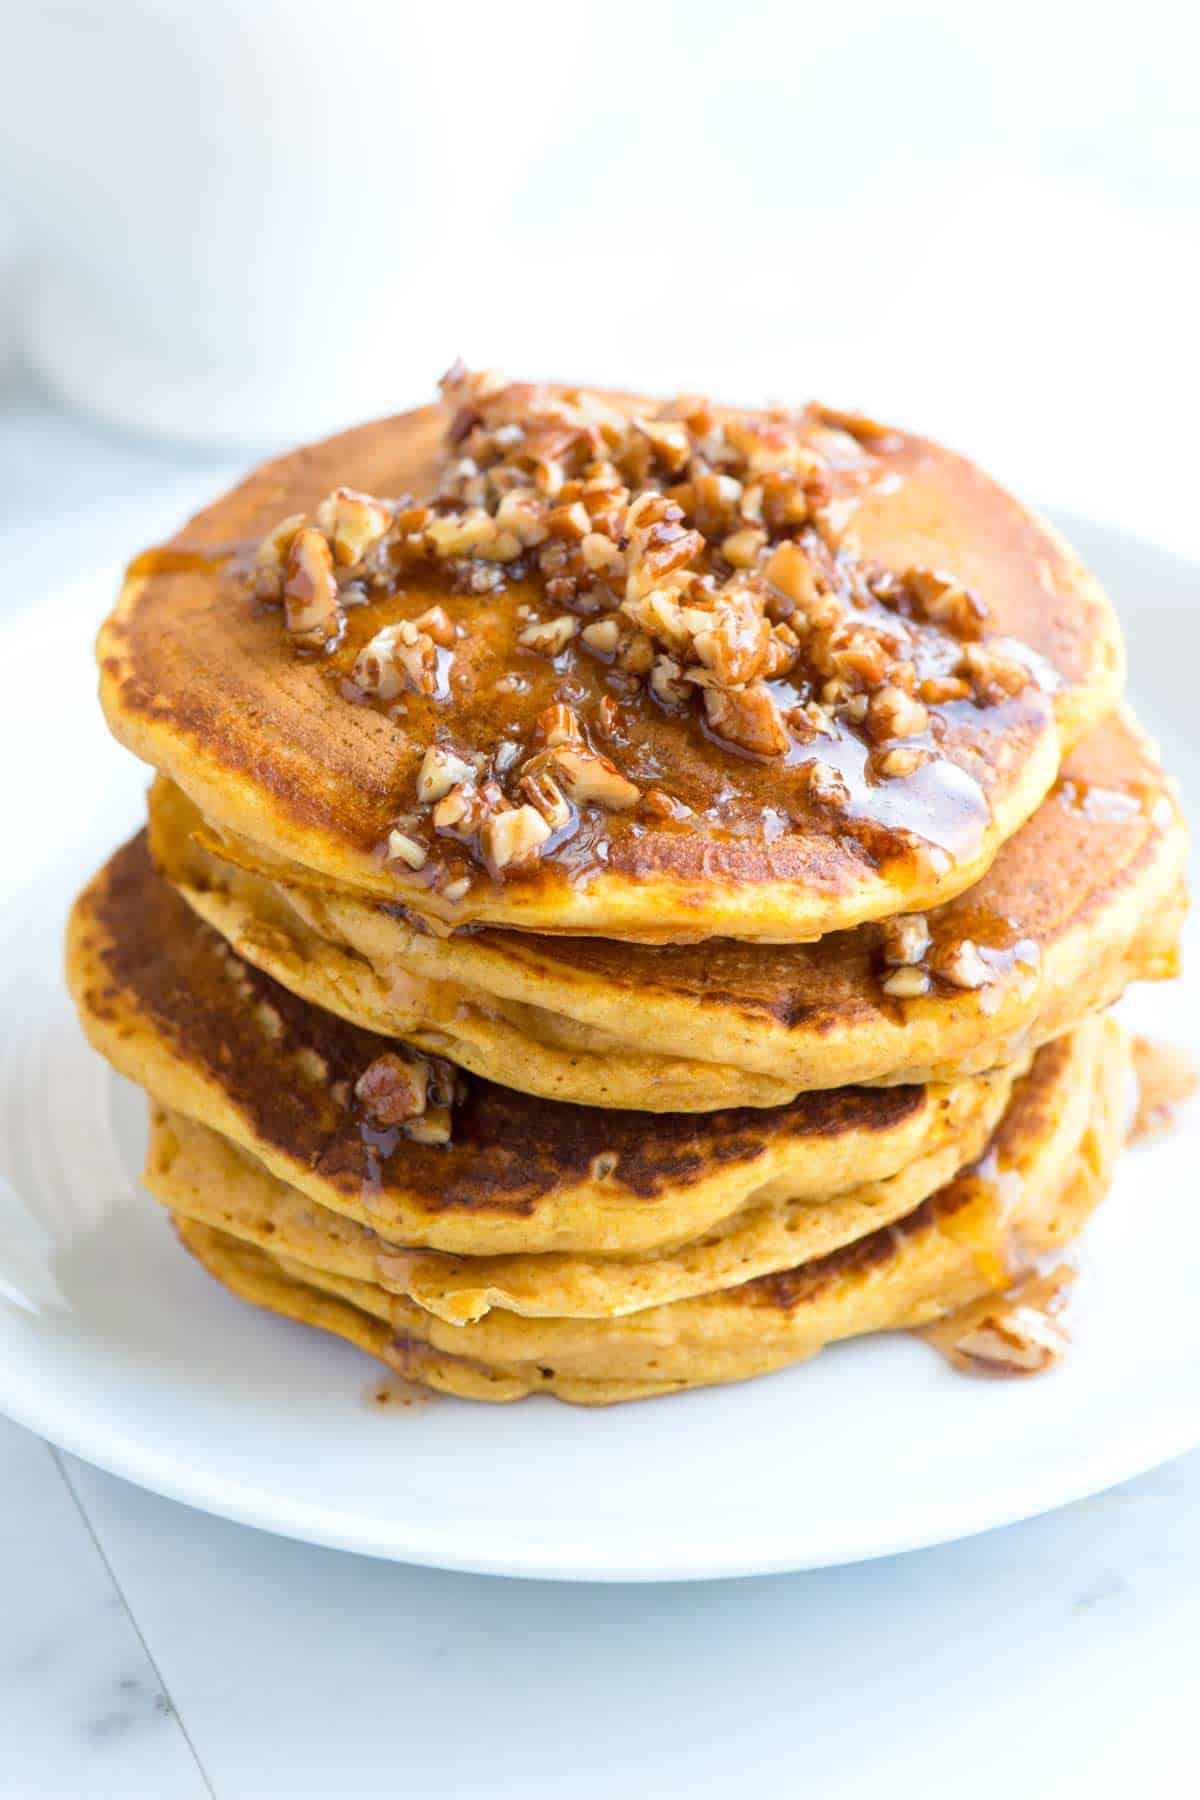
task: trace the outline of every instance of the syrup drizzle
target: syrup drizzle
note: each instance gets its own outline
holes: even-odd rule
[[[1069,1347],[1068,1305],[1077,1270],[1063,1263],[1047,1273],[1030,1275],[1003,1293],[988,1295],[943,1317],[917,1333],[960,1372],[991,1377],[1025,1377],[1044,1372],[1059,1362]]]

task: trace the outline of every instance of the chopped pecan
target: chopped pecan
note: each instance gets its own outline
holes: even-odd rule
[[[997,704],[1022,692],[1032,680],[1031,673],[1023,664],[984,645],[970,643],[965,646],[955,673],[969,679],[975,699],[985,704]]]
[[[400,1125],[417,1117],[426,1110],[429,1068],[424,1059],[385,1052],[368,1065],[355,1083],[354,1092],[370,1122],[384,1129]]]
[[[441,745],[430,745],[426,750],[416,781],[417,798],[423,804],[431,804],[441,799],[455,787],[472,779],[474,771],[458,754]]]
[[[674,654],[685,655],[690,647],[693,634],[686,621],[679,597],[679,590],[664,586],[625,600],[621,607],[621,614],[642,631],[651,642]]]
[[[455,837],[464,842],[470,841],[480,830],[485,821],[496,808],[496,802],[486,789],[481,790],[471,781],[464,781],[454,788],[434,805],[432,816],[433,827],[439,834]]]
[[[440,604],[436,604],[417,617],[413,622],[416,628],[430,638],[439,647],[446,649],[452,648],[456,640],[455,628],[449,616]]]
[[[403,863],[413,870],[418,870],[424,867],[428,859],[427,849],[419,840],[397,827],[389,832],[387,847],[387,853],[389,860]]]
[[[580,804],[595,803],[608,810],[623,811],[632,808],[640,798],[640,789],[623,775],[609,758],[586,750],[563,747],[552,752],[555,771],[570,798]]]
[[[905,778],[913,774],[929,759],[930,753],[925,750],[905,745],[901,745],[879,752],[872,759],[872,769],[887,780]]]
[[[929,965],[940,978],[962,989],[973,990],[985,987],[995,979],[994,972],[985,961],[976,943],[967,937],[956,942],[935,947],[928,956]]]
[[[316,512],[316,523],[329,542],[338,566],[351,567],[359,563],[383,536],[391,524],[391,514],[384,504],[371,496],[347,487],[334,489],[321,503]]]
[[[580,542],[580,552],[585,566],[591,573],[615,580],[622,578],[625,572],[625,557],[613,539],[598,531],[589,531]]]
[[[810,468],[807,477],[801,472],[791,469],[780,469],[764,472],[760,482],[759,517],[772,532],[795,527],[806,522],[810,516],[813,478],[820,470],[820,463]]]
[[[592,520],[587,508],[578,500],[565,504],[560,496],[560,503],[546,513],[546,526],[551,535],[572,544],[581,544],[592,533]]]
[[[304,1080],[323,1085],[329,1080],[329,1064],[325,1057],[310,1045],[300,1045],[295,1052],[295,1063]]]
[[[522,771],[520,785],[522,791],[553,831],[561,830],[571,822],[572,810],[555,778],[555,761],[551,752],[543,752],[525,762]]]
[[[304,527],[296,532],[287,552],[283,591],[287,631],[297,644],[309,648],[321,648],[339,637],[344,622],[330,548],[323,535],[314,527]]]
[[[425,529],[426,542],[435,555],[442,558],[463,557],[479,554],[483,546],[492,544],[500,534],[497,523],[485,509],[477,507],[465,511],[431,519]]]
[[[780,709],[769,689],[760,681],[738,688],[704,687],[703,694],[705,713],[709,726],[716,735],[751,753],[766,756],[782,755],[787,749],[790,741]]]
[[[405,689],[433,696],[438,690],[438,665],[437,648],[432,637],[420,630],[415,621],[402,621],[383,628],[360,650],[353,667],[353,680],[363,693],[386,702],[395,698]]]
[[[284,519],[271,530],[258,546],[255,559],[254,590],[259,598],[277,603],[282,600],[285,565],[294,539],[305,523],[305,514],[297,513]]]
[[[924,1335],[960,1370],[987,1375],[1021,1377],[1041,1373],[1060,1362],[1070,1344],[1064,1308],[1076,1273],[1069,1265],[1062,1265],[1044,1274],[1033,1274],[1004,1293],[980,1299],[925,1328]]]
[[[619,668],[626,673],[638,677],[645,677],[652,669],[655,658],[655,645],[650,635],[643,631],[626,632],[620,636],[615,660]]]
[[[850,800],[850,791],[844,779],[833,766],[817,759],[805,765],[807,790],[810,800],[818,806],[836,811],[844,811]]]
[[[860,687],[875,689],[887,684],[894,675],[898,659],[899,641],[891,634],[873,625],[849,621],[839,623],[812,643],[812,659],[818,670],[844,683],[848,693]]]
[[[656,819],[680,822],[693,817],[693,809],[675,797],[658,788],[652,788],[647,790],[643,798],[643,807],[647,814]]]
[[[578,620],[570,614],[564,614],[551,619],[534,621],[519,631],[516,640],[519,646],[552,658],[561,653],[579,630]]]
[[[882,982],[883,991],[892,997],[907,999],[917,998],[927,993],[931,986],[930,974],[919,966],[904,964],[891,969]]]
[[[817,583],[815,564],[799,545],[791,541],[784,541],[776,546],[762,571],[766,579],[805,613],[816,613],[824,610],[824,602]]]
[[[920,700],[927,706],[946,703],[966,698],[971,692],[969,683],[960,676],[937,676],[925,678],[921,681],[917,690]]]
[[[712,672],[719,686],[738,687],[766,673],[771,662],[772,631],[762,611],[761,594],[750,588],[731,588],[721,593],[711,611],[688,608],[683,616],[688,630],[692,633],[690,658]]]
[[[920,735],[928,728],[929,716],[925,706],[893,683],[887,683],[871,696],[865,711],[865,720],[868,734],[877,741],[893,738],[908,738]]]
[[[705,541],[699,533],[682,526],[683,511],[663,495],[652,491],[642,494],[629,508],[626,525],[629,542],[627,558],[626,598],[636,599],[648,593],[672,574],[684,568],[703,550]]]
[[[893,965],[913,965],[921,962],[930,946],[931,934],[925,914],[897,915],[882,922],[880,927],[884,959],[886,963]]]
[[[523,548],[531,548],[543,543],[549,534],[545,519],[545,507],[535,496],[522,490],[513,490],[504,495],[497,508],[495,522],[502,531],[510,533]]]
[[[743,494],[743,485],[736,477],[723,473],[703,473],[696,476],[692,481],[671,490],[671,495],[693,521],[695,526],[706,539],[724,537],[732,531],[739,519],[739,507]]]
[[[530,866],[540,855],[542,847],[551,834],[551,827],[534,805],[524,804],[508,810],[492,813],[484,820],[480,833],[481,848],[490,869],[496,876],[509,869],[516,870]]]
[[[560,702],[556,702],[542,711],[536,722],[536,736],[550,748],[570,744],[581,743],[583,734],[577,716],[570,707]]]
[[[650,690],[658,701],[669,710],[679,708],[689,703],[693,690],[691,684],[684,681],[682,666],[673,659],[665,655],[660,655],[654,660],[649,679]]]
[[[406,1136],[413,1142],[438,1146],[449,1144],[452,1136],[452,1111],[447,1105],[434,1106],[429,1105],[423,1113],[407,1122],[403,1128]]]
[[[635,431],[639,432],[648,442],[655,457],[668,473],[677,473],[685,467],[690,457],[691,449],[689,434],[683,423],[662,419],[636,418],[633,422]]]
[[[904,581],[922,616],[943,625],[954,635],[965,640],[977,639],[981,634],[988,612],[986,605],[974,591],[962,584],[953,575],[915,565],[907,570]]]
[[[620,626],[616,618],[610,616],[595,621],[583,628],[580,635],[583,642],[594,654],[607,657],[615,654],[620,638]]]
[[[721,541],[721,552],[727,562],[738,569],[748,569],[754,566],[767,543],[767,534],[764,530],[750,526],[745,526],[731,533]]]

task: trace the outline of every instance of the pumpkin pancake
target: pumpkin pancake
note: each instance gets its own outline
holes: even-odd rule
[[[472,1323],[495,1307],[535,1317],[613,1317],[742,1283],[823,1254],[907,1215],[983,1150],[1006,1105],[1011,1084],[997,1081],[988,1103],[959,1135],[891,1176],[824,1199],[798,1201],[760,1195],[697,1238],[632,1254],[543,1253],[453,1257],[442,1252],[405,1249],[352,1220],[316,1204],[294,1188],[278,1182],[279,1202],[268,1215],[243,1207],[239,1170],[249,1154],[184,1116],[154,1109],[143,1181],[172,1211],[273,1251],[285,1243],[294,1259],[319,1269],[377,1284],[454,1324]]]
[[[89,1039],[110,1061],[165,1107],[215,1129],[309,1199],[372,1229],[392,1243],[475,1255],[554,1250],[630,1251],[683,1242],[757,1202],[823,1199],[892,1176],[969,1132],[1011,1076],[980,1077],[942,1087],[847,1088],[803,1096],[785,1108],[662,1115],[648,1132],[645,1114],[554,1103],[397,1054],[397,1044],[311,1006],[236,956],[156,872],[142,834],[113,858],[77,900],[68,929],[67,975]]]
[[[197,911],[223,933],[238,953],[314,1003],[382,1033],[398,1035],[479,1074],[550,1097],[591,1105],[674,1112],[785,1104],[799,1092],[851,1083],[944,1081],[1014,1059],[1112,1001],[1131,980],[1167,978],[1177,971],[1187,833],[1154,750],[1129,716],[1117,713],[1070,754],[1054,789],[973,890],[913,923],[920,953],[912,964],[888,964],[897,926],[870,924],[805,945],[763,947],[729,940],[655,947],[487,929],[441,937],[399,910],[305,887],[299,869],[275,878],[213,833],[179,788],[159,779],[151,794],[151,846],[157,861]]]
[[[215,829],[354,897],[399,903],[443,930],[473,923],[662,943],[712,936],[796,942],[945,900],[975,882],[1053,784],[1063,753],[1114,705],[1123,675],[1120,638],[1108,600],[1059,537],[965,460],[919,437],[821,411],[753,416],[687,401],[654,418],[639,398],[501,385],[459,374],[448,385],[448,404],[375,422],[264,465],[160,548],[136,559],[98,643],[103,707],[115,736],[181,786]]]
[[[746,1378],[810,1357],[830,1343],[865,1333],[922,1327],[1020,1279],[1039,1256],[1071,1242],[1105,1192],[1124,1137],[1128,1061],[1122,1033],[1107,1019],[1043,1049],[1015,1093],[986,1155],[901,1221],[814,1261],[737,1286],[613,1319],[544,1319],[495,1310],[475,1324],[452,1325],[369,1282],[317,1268],[291,1254],[286,1238],[268,1252],[209,1225],[176,1219],[182,1241],[218,1279],[254,1303],[330,1330],[359,1344],[410,1379],[475,1398],[510,1399],[541,1390],[575,1402],[596,1404]],[[212,1183],[237,1186],[236,1210],[266,1219],[286,1217],[287,1203],[276,1181],[244,1159],[230,1172],[211,1133]],[[1079,1103],[1078,1037],[1099,1038]]]

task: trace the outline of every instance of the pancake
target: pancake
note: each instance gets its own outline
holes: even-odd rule
[[[495,1307],[533,1317],[613,1317],[745,1282],[829,1252],[905,1216],[982,1152],[1007,1102],[1008,1083],[996,1083],[989,1102],[958,1136],[889,1177],[821,1200],[756,1199],[697,1238],[633,1254],[543,1253],[453,1257],[441,1252],[406,1249],[379,1237],[375,1231],[322,1207],[284,1183],[269,1215],[242,1205],[241,1167],[248,1153],[181,1115],[154,1111],[144,1176],[145,1186],[174,1212],[270,1250],[285,1242],[295,1260],[405,1296],[451,1324],[472,1323]],[[1089,1094],[1088,1054],[1078,1055],[1081,1104]]]
[[[78,899],[68,927],[67,974],[87,1034],[96,1048],[165,1107],[216,1130],[306,1197],[400,1244],[475,1255],[554,1250],[635,1251],[692,1239],[755,1202],[823,1199],[886,1178],[965,1134],[1011,1076],[1006,1073],[941,1087],[846,1088],[802,1097],[783,1109],[662,1115],[649,1131],[643,1113],[565,1106],[467,1076],[453,1110],[451,1143],[413,1142],[407,1126],[380,1127],[359,1090],[366,1074],[394,1053],[396,1044],[312,1007],[236,956],[155,871],[142,835],[117,854]]]
[[[298,1261],[285,1241],[268,1253],[210,1226],[178,1219],[179,1236],[211,1273],[244,1298],[351,1339],[410,1379],[475,1398],[510,1399],[541,1390],[571,1401],[596,1404],[746,1378],[810,1357],[830,1343],[869,1332],[918,1328],[1012,1284],[1043,1255],[1072,1241],[1107,1188],[1122,1139],[1129,1062],[1118,1027],[1106,1020],[1084,1028],[1102,1039],[1085,1105],[1076,1105],[1070,1039],[1045,1048],[1017,1089],[985,1159],[934,1195],[905,1220],[820,1259],[729,1289],[613,1319],[534,1319],[496,1310],[475,1324],[451,1325],[374,1285]],[[244,1162],[238,1206],[269,1218],[279,1201],[278,1182]]]
[[[757,418],[691,403],[666,423],[630,424],[650,404],[625,395],[594,402],[567,390],[491,389],[459,376],[451,388],[452,455],[473,444],[510,479],[584,482],[588,457],[617,458],[629,482],[606,539],[596,518],[587,539],[621,562],[621,576],[546,574],[541,545],[508,562],[433,553],[435,527],[497,523],[462,492],[499,476],[444,474],[447,413],[436,407],[375,422],[264,465],[160,548],[136,559],[98,643],[103,708],[117,739],[177,782],[215,827],[343,892],[402,904],[442,929],[475,923],[664,943],[713,936],[792,942],[941,902],[975,882],[1052,786],[1063,753],[1115,704],[1123,674],[1120,637],[1108,600],[1058,536],[963,459],[917,437],[820,411]],[[258,549],[280,523],[295,598],[333,581],[328,544],[346,548],[320,501],[340,486],[388,497],[386,533],[345,570],[323,650],[296,649],[275,606],[254,595]],[[440,641],[421,637],[433,691],[392,692],[379,674],[381,631],[417,628],[435,607]],[[419,780],[429,754],[470,771],[455,825],[439,823]],[[734,483],[750,525],[706,539],[705,483]],[[683,433],[684,466],[656,447],[635,479],[630,460],[664,434]],[[680,522],[635,527],[636,494],[677,510]],[[430,496],[442,479],[442,498],[418,531],[396,495]],[[568,712],[579,754],[548,744],[551,709]],[[690,566],[658,577],[659,562],[696,540]],[[781,480],[792,510],[781,523],[766,487]],[[558,434],[566,447],[537,461],[525,449]],[[619,634],[616,650],[587,633],[602,618]],[[287,614],[301,637],[313,630],[299,601]],[[566,505],[551,531],[574,531]],[[517,450],[495,448],[515,430]]]
[[[934,973],[925,992],[906,998],[888,994],[883,927],[868,924],[803,946],[762,946],[715,939],[691,946],[644,946],[487,929],[441,937],[395,909],[307,888],[295,866],[283,880],[216,836],[178,788],[160,779],[151,793],[151,844],[157,861],[191,904],[242,956],[315,1004],[384,1034],[399,1035],[478,1074],[548,1097],[595,1106],[675,1112],[786,1104],[802,1091],[854,1083],[949,1081],[1022,1056],[1115,999],[1131,980],[1168,978],[1177,972],[1187,834],[1155,751],[1129,716],[1117,713],[1100,725],[1069,756],[1051,794],[970,892],[929,914],[925,971],[965,940],[979,947],[984,985],[972,990]]]

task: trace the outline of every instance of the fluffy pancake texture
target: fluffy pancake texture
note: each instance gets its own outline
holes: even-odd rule
[[[984,622],[983,650],[995,643],[1035,672],[1022,690],[979,705],[973,697],[931,701],[913,765],[881,762],[859,713],[793,736],[778,754],[731,747],[701,715],[622,680],[579,630],[553,654],[520,641],[528,619],[548,621],[545,585],[518,559],[500,586],[478,593],[478,566],[406,565],[399,590],[371,592],[321,654],[296,654],[274,608],[254,602],[250,589],[255,548],[286,515],[314,515],[324,495],[341,486],[385,496],[432,494],[438,483],[446,416],[436,407],[368,425],[266,465],[130,570],[117,608],[99,636],[102,702],[115,736],[178,783],[215,827],[351,896],[400,903],[443,928],[475,923],[656,942],[714,936],[771,941],[801,940],[947,899],[976,880],[1053,784],[1062,755],[1115,703],[1121,679],[1120,639],[1108,601],[1060,538],[964,460],[918,437],[805,414],[796,427],[806,453],[823,455],[820,552],[841,581],[849,559],[875,583],[854,601],[854,620],[934,638],[943,627],[897,613],[891,590],[915,569],[947,571],[953,593],[968,591]],[[410,817],[429,746],[451,745],[507,781],[507,750],[528,751],[549,708],[566,706],[641,798],[633,807],[579,799],[530,865],[480,866],[420,822],[416,867],[385,853],[397,821]],[[360,654],[384,627],[407,625],[442,607],[453,645],[435,693],[409,692],[386,707],[355,703],[350,692]],[[771,682],[770,703],[787,713],[804,694],[792,675]],[[610,415],[638,415],[648,402],[610,395]]]
[[[944,1081],[1012,1061],[1112,1001],[1131,980],[1168,978],[1177,971],[1187,840],[1173,791],[1154,749],[1131,718],[1117,712],[1071,752],[1051,793],[972,890],[929,914],[925,968],[965,939],[979,948],[986,981],[973,990],[934,975],[927,991],[904,999],[887,993],[884,931],[873,923],[805,945],[765,946],[725,940],[655,947],[495,930],[440,936],[396,908],[306,886],[302,868],[271,875],[246,847],[221,840],[177,787],[160,779],[151,793],[151,844],[156,860],[192,905],[242,956],[315,1004],[383,1033],[400,1035],[477,1073],[547,1096],[594,1106],[680,1111],[786,1104],[802,1091],[851,1083]]]
[[[644,1114],[554,1103],[468,1076],[448,1146],[413,1142],[373,1131],[348,1096],[366,1069],[393,1044],[312,1006],[238,958],[154,869],[143,835],[115,855],[76,902],[68,930],[68,975],[86,1032],[97,1048],[164,1106],[211,1127],[317,1203],[371,1228],[395,1244],[476,1255],[558,1250],[636,1251],[682,1242],[757,1204],[826,1199],[897,1175],[996,1116],[1013,1070],[943,1086],[846,1087],[809,1094],[770,1112],[739,1108],[707,1115],[665,1114],[648,1130]]]
[[[183,1216],[176,1220],[182,1240],[216,1277],[248,1300],[353,1340],[409,1378],[470,1397],[505,1400],[538,1391],[595,1404],[747,1378],[811,1356],[830,1343],[862,1333],[919,1327],[1005,1287],[1040,1255],[1070,1243],[1104,1192],[1123,1138],[1128,1062],[1122,1035],[1110,1021],[1095,1021],[1041,1052],[1020,1084],[984,1158],[933,1195],[899,1224],[869,1234],[830,1254],[746,1283],[613,1318],[542,1318],[496,1309],[474,1323],[455,1325],[372,1282],[310,1260],[314,1243],[289,1227],[290,1198],[270,1175],[244,1157],[231,1169],[216,1134],[207,1133],[190,1147],[194,1178],[218,1191],[234,1229],[229,1231]],[[277,1227],[269,1251],[256,1246],[250,1220]]]

